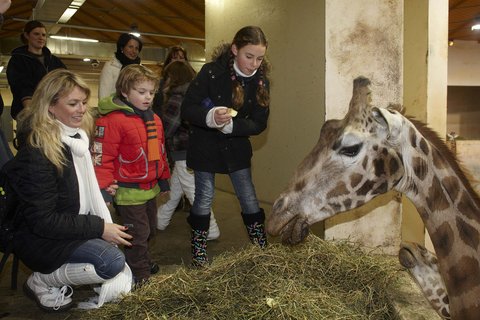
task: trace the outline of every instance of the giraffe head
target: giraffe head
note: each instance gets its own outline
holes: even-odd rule
[[[358,77],[353,84],[353,93],[347,114],[343,120],[329,120],[322,127],[319,140],[313,149],[300,164],[286,189],[274,203],[272,212],[266,225],[268,232],[273,236],[281,234],[283,243],[295,244],[303,240],[308,233],[308,226],[341,212],[358,207],[375,197],[392,189],[404,176],[404,166],[402,160],[400,139],[406,138],[402,128],[406,119],[394,108],[379,108],[371,106],[370,101],[369,79]]]
[[[409,242],[403,242],[400,247],[399,256],[400,264],[407,269],[420,287],[426,298],[437,313],[444,319],[450,319],[449,301],[447,291],[443,280],[439,272],[438,265],[438,261],[436,255],[429,251],[424,247],[418,244]]]

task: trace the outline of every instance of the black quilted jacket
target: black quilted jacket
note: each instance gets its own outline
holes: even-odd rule
[[[52,163],[43,156],[37,148],[22,147],[18,152],[12,165],[7,172],[7,176],[12,186],[20,198],[19,210],[17,214],[20,224],[14,238],[14,251],[27,267],[34,271],[45,273],[51,273],[65,263],[73,251],[88,239],[99,238],[103,235],[104,222],[101,218],[91,215],[79,215],[79,193],[77,179],[70,150],[65,151],[69,162],[64,168],[62,175],[58,175],[56,170]]]
[[[251,166],[252,148],[249,137],[253,135],[258,135],[266,129],[269,112],[269,108],[260,106],[256,99],[256,91],[259,80],[258,72],[251,78],[243,79],[244,91],[244,105],[238,110],[238,114],[233,120],[233,133],[225,134],[215,128],[209,128],[206,124],[206,115],[212,106],[221,106],[232,107],[232,82],[228,65],[228,52],[224,52],[216,61],[205,64],[190,85],[188,89],[182,104],[182,118],[190,123],[189,140],[189,146],[187,152],[187,166],[194,170],[219,173],[228,173],[247,168]],[[209,104],[204,103],[209,100]]]

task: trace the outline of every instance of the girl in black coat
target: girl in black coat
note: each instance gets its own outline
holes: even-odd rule
[[[16,119],[19,112],[30,103],[35,89],[42,78],[50,71],[60,68],[67,68],[60,59],[51,53],[49,49],[45,46],[46,42],[46,28],[40,21],[32,20],[25,25],[21,39],[26,45],[17,48],[13,50],[7,68],[7,79],[12,92],[13,98],[11,109],[11,115],[13,119]]]
[[[189,142],[187,153],[187,166],[195,171],[195,199],[188,220],[192,229],[192,265],[203,266],[208,263],[206,251],[206,240],[210,217],[210,212],[214,194],[215,173],[229,174],[242,209],[242,217],[251,241],[262,247],[268,245],[264,228],[264,211],[259,206],[251,176],[251,167],[252,147],[248,136],[261,134],[266,128],[269,111],[269,91],[267,75],[268,67],[265,57],[268,42],[260,27],[248,26],[238,30],[231,44],[219,47],[214,61],[204,65],[190,86],[182,104],[182,118],[190,123]]]
[[[87,132],[92,130],[93,120],[86,106],[90,91],[84,81],[70,71],[59,69],[48,74],[43,78],[33,96],[31,104],[18,116],[18,138],[20,147],[13,161],[6,164],[7,179],[19,198],[19,204],[16,215],[17,230],[13,240],[14,252],[33,272],[24,284],[24,292],[36,301],[37,305],[46,311],[62,311],[72,306],[72,285],[91,284],[102,284],[98,304],[91,304],[84,307],[97,307],[131,289],[132,275],[125,263],[125,258],[117,245],[130,245],[131,236],[126,233],[126,227],[114,224],[99,189],[88,148],[89,142]]]

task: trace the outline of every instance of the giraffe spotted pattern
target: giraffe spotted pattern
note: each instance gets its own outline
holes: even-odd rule
[[[455,158],[441,138],[423,123],[404,116],[396,106],[384,108],[372,106],[368,79],[360,77],[353,82],[353,93],[348,111],[344,118],[339,120],[328,120],[321,128],[318,143],[299,165],[288,185],[275,202],[266,224],[267,230],[272,236],[280,235],[284,243],[297,244],[307,237],[309,226],[344,211],[359,207],[377,196],[390,190],[395,190],[406,195],[416,207],[430,235],[437,254],[439,271],[448,292],[452,319],[457,320],[479,319],[480,309],[480,200]]]

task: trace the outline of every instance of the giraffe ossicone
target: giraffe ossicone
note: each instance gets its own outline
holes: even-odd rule
[[[309,226],[337,214],[360,206],[379,195],[391,190],[396,190],[406,195],[416,207],[432,240],[439,263],[439,270],[448,292],[452,320],[480,319],[480,200],[453,155],[438,134],[420,122],[406,117],[395,107],[382,108],[371,105],[370,81],[362,76],[353,81],[353,93],[347,114],[343,119],[329,120],[322,126],[319,141],[297,168],[289,184],[275,202],[266,224],[267,231],[273,236],[280,235],[284,243],[293,244],[301,242],[308,234]]]

